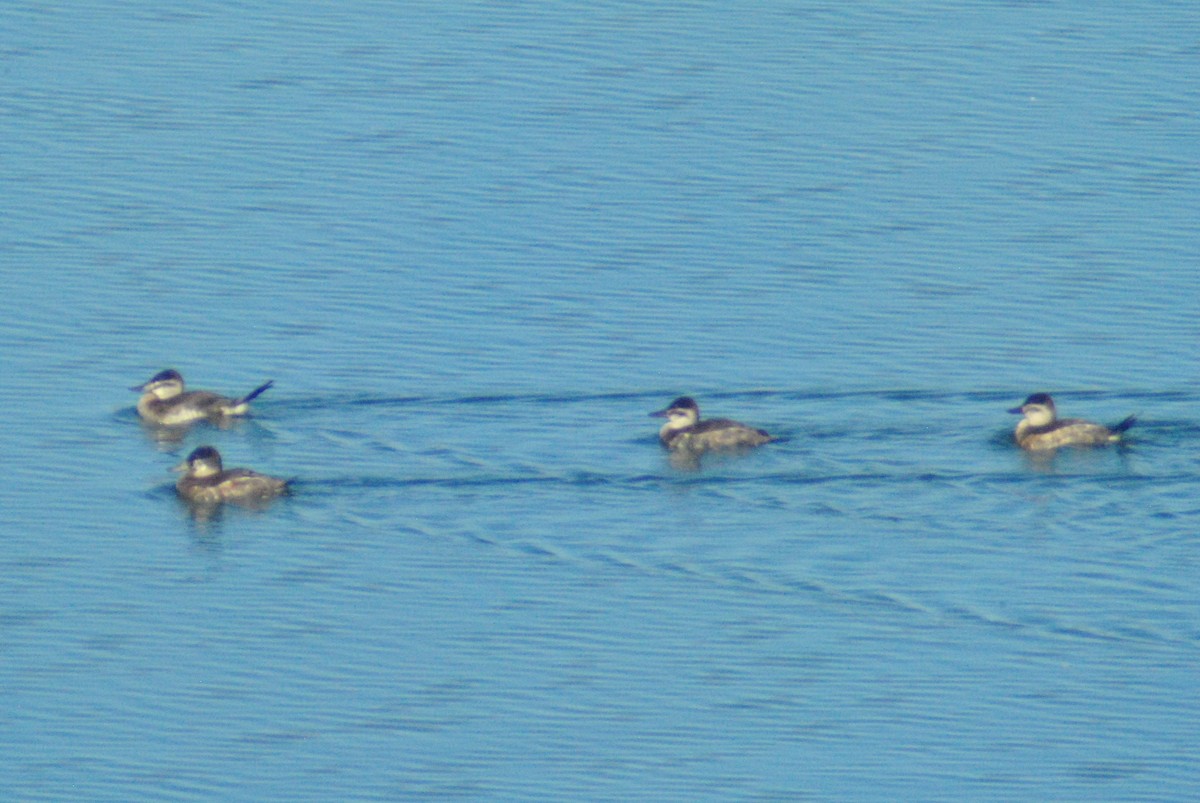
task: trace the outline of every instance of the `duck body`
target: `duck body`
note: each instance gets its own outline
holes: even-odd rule
[[[726,451],[758,446],[776,439],[764,430],[751,427],[740,422],[724,418],[701,420],[698,405],[692,397],[679,397],[666,408],[650,415],[657,417],[666,417],[667,421],[660,430],[659,437],[663,446],[673,451],[695,453],[710,451]]]
[[[202,446],[193,451],[184,463],[175,469],[184,472],[176,484],[177,493],[188,503],[203,505],[213,505],[225,502],[260,502],[287,493],[289,482],[244,468],[223,469],[221,455],[212,446]]]
[[[204,390],[186,391],[182,376],[172,368],[158,373],[147,382],[130,389],[143,393],[136,406],[139,414],[146,422],[165,427],[186,425],[201,420],[221,420],[248,414],[249,402],[272,386],[274,381],[268,381],[241,398],[229,398]]]
[[[1044,393],[1035,393],[1027,398],[1020,406],[1010,409],[1010,413],[1024,415],[1014,430],[1014,439],[1021,448],[1030,451],[1048,451],[1067,446],[1089,447],[1109,445],[1120,441],[1124,432],[1136,423],[1136,417],[1132,415],[1112,427],[1080,419],[1059,419],[1051,395]]]

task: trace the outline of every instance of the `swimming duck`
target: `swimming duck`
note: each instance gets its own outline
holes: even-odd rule
[[[1134,425],[1136,418],[1133,414],[1111,428],[1103,425],[1079,419],[1058,419],[1054,402],[1050,395],[1045,393],[1035,393],[1027,398],[1019,407],[1011,408],[1008,412],[1025,416],[1017,425],[1014,434],[1016,442],[1021,448],[1032,451],[1052,450],[1064,446],[1098,446],[1118,442],[1124,432]]]
[[[183,463],[173,469],[184,473],[176,483],[176,490],[184,500],[194,504],[209,505],[226,501],[241,502],[264,501],[288,492],[288,482],[244,468],[223,469],[221,456],[217,450],[210,446],[201,446],[194,450]]]
[[[668,407],[649,415],[668,418],[659,433],[660,440],[664,446],[672,450],[696,453],[712,450],[726,450],[757,446],[776,439],[766,432],[729,419],[715,419],[701,420],[699,408],[694,399],[685,396],[677,398]]]
[[[130,389],[143,394],[136,405],[139,415],[148,422],[163,426],[177,426],[205,419],[220,420],[235,416],[245,415],[249,409],[249,402],[272,386],[274,381],[268,381],[241,398],[233,399],[202,390],[185,391],[183,377],[171,368],[158,373],[145,383]]]

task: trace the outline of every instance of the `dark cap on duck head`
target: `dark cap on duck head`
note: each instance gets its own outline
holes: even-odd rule
[[[1039,405],[1054,408],[1054,403],[1051,396],[1046,393],[1039,392],[1028,396],[1020,406],[1008,410],[1008,412],[1015,414],[1019,414],[1023,413],[1023,408],[1028,405]]]
[[[669,405],[661,410],[648,414],[652,417],[666,417],[671,410],[681,409],[684,410],[693,410],[698,412],[699,408],[695,400],[691,397],[685,396],[681,396],[676,399]]]

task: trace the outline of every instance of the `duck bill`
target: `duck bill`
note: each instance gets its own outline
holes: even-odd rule
[[[1007,412],[1011,414],[1023,414],[1023,408],[1019,406],[1014,408],[1008,409]]]
[[[185,461],[177,465],[173,466],[168,469],[169,472],[176,473],[186,472],[189,467],[188,461]]]
[[[670,409],[669,407],[658,411],[653,412],[648,414],[648,417],[658,417],[663,418],[668,417]]]

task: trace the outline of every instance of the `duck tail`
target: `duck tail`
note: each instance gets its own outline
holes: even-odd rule
[[[1111,428],[1113,434],[1118,435],[1130,429],[1137,421],[1136,415],[1131,415],[1126,418]]]
[[[239,405],[246,404],[273,386],[273,380],[271,380],[258,387],[242,398],[236,403]]]

